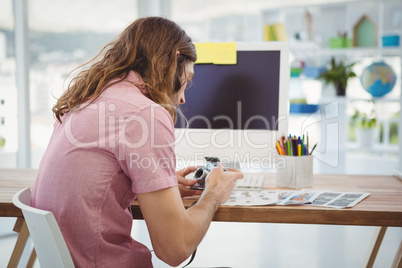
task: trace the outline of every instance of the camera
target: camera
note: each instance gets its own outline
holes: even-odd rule
[[[197,183],[190,187],[190,189],[195,190],[204,190],[205,188],[205,180],[208,175],[213,168],[219,165],[220,161],[219,158],[215,157],[204,157],[206,161],[205,165],[199,168],[195,171],[194,177],[197,181]]]

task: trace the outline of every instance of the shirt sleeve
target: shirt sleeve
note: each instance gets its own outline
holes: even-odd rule
[[[132,191],[135,193],[145,193],[176,186],[178,184],[175,170],[176,168],[176,159],[174,151],[175,138],[173,121],[167,110],[156,104],[154,104],[142,110],[137,114],[123,120],[119,118],[119,142],[117,155],[120,165],[124,172],[132,181]]]

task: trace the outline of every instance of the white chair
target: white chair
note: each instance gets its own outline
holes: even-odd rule
[[[28,187],[16,193],[13,197],[13,204],[17,207],[21,209],[28,227],[29,232],[34,245],[39,262],[41,268],[66,267],[74,267],[72,259],[61,232],[52,212],[47,211],[34,208],[30,206],[31,200],[31,191]]]

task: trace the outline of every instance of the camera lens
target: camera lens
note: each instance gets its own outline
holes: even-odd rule
[[[200,169],[197,170],[195,174],[195,176],[197,180],[201,178],[202,178],[203,174],[204,174],[204,170],[200,168]]]

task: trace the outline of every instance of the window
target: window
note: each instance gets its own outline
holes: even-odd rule
[[[29,1],[28,11],[30,36],[30,95],[31,117],[31,133],[32,167],[37,168],[51,136],[55,119],[52,114],[51,110],[57,99],[66,88],[68,84],[67,80],[73,77],[66,77],[71,71],[80,65],[89,61],[108,43],[112,40],[132,22],[137,18],[137,0],[117,0],[113,1],[103,0],[88,0],[84,1],[74,0],[69,1],[55,0],[42,0],[33,2]]]
[[[14,20],[11,0],[2,1],[0,12],[0,168],[16,168],[16,154],[18,146],[17,133],[17,93],[15,81],[15,66],[14,43]]]

